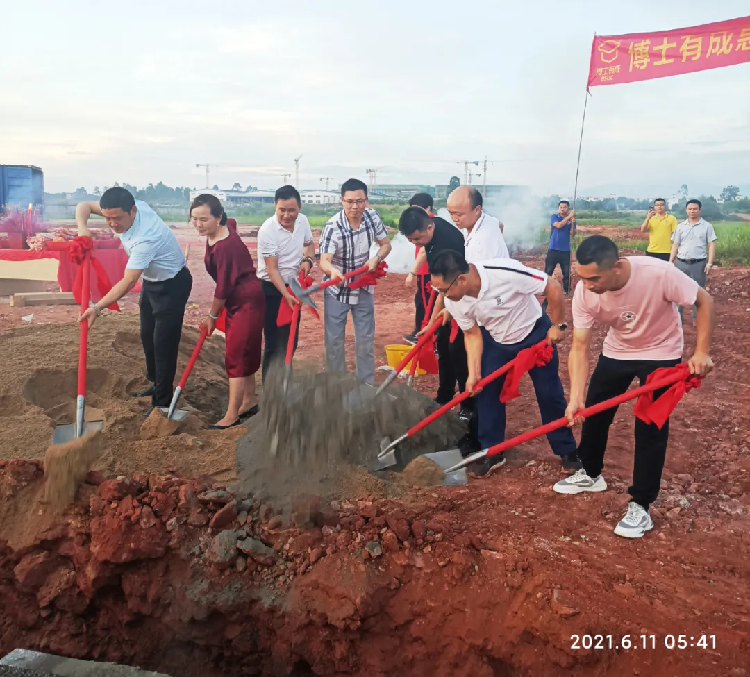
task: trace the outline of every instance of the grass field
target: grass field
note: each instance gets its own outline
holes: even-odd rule
[[[750,265],[750,222],[719,222],[713,224],[717,235],[716,250],[716,264],[725,266],[730,265]],[[646,239],[641,240],[623,239],[615,238],[619,246],[646,252],[648,243]]]

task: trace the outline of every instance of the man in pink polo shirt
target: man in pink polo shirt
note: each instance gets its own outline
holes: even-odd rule
[[[582,409],[624,393],[636,376],[643,385],[649,375],[658,368],[675,366],[681,362],[683,351],[683,333],[676,306],[698,305],[696,349],[688,362],[691,373],[705,377],[714,366],[708,352],[715,321],[712,298],[697,283],[668,263],[651,257],[620,257],[616,244],[604,236],[596,235],[585,239],[577,249],[577,273],[580,279],[573,300],[574,336],[568,363],[571,393],[566,413],[571,425],[582,422],[575,414]],[[669,435],[669,421],[661,429],[636,418],[633,482],[628,491],[631,498],[626,514],[615,528],[615,534],[630,538],[638,538],[654,527],[648,511],[658,495]],[[610,409],[584,420],[577,452],[584,468],[554,485],[554,491],[563,494],[604,491],[607,487],[602,472],[609,428],[617,410]],[[589,372],[589,352],[592,325],[598,320],[609,327],[602,351],[586,391],[586,382]],[[656,391],[657,398],[664,391]]]

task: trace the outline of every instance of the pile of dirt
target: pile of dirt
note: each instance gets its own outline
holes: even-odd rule
[[[297,368],[284,391],[283,378],[269,374],[261,403],[262,415],[250,421],[246,436],[238,442],[238,466],[242,490],[256,492],[262,490],[275,500],[283,502],[295,493],[304,492],[326,497],[340,495],[354,482],[361,481],[362,473],[351,468],[359,466],[375,471],[381,439],[394,440],[438,408],[432,399],[405,386],[394,385],[376,397],[374,388],[362,384],[350,373],[305,373]],[[466,431],[454,413],[450,412],[417,435],[403,442],[397,449],[398,470],[421,454],[452,447]],[[381,473],[381,480],[389,480],[389,473]],[[385,494],[389,490],[381,481]]]
[[[670,521],[669,540],[653,539],[639,547],[600,528],[621,498],[614,492],[588,497],[569,510],[549,511],[549,484],[558,470],[543,463],[475,483],[472,488],[438,487],[419,492],[412,503],[379,498],[325,503],[311,496],[296,496],[289,525],[261,497],[171,475],[139,475],[105,482],[93,472],[66,514],[58,514],[40,501],[43,479],[41,464],[35,461],[1,461],[0,476],[0,653],[22,648],[128,664],[184,677],[231,675],[368,675],[490,677],[497,675],[595,676],[632,674],[741,675],[750,658],[750,625],[741,591],[749,577],[747,518],[677,517]],[[591,649],[581,636],[596,634],[630,637],[640,650]],[[665,635],[708,636],[708,649],[671,650]],[[708,563],[692,550],[690,533],[700,518],[712,556]],[[539,533],[543,523],[559,531],[553,540]]]
[[[221,482],[235,478],[235,442],[242,433],[241,429],[223,432],[208,431],[208,425],[223,415],[226,395],[223,340],[218,337],[206,341],[179,406],[192,411],[176,433],[169,435],[163,427],[169,423],[156,417],[147,421],[141,416],[150,403],[148,398],[134,399],[129,394],[145,387],[144,364],[137,317],[112,314],[99,320],[89,335],[87,385],[87,413],[104,420],[100,458],[95,467],[109,476],[173,469],[187,476],[210,476]],[[22,458],[41,459],[51,442],[53,426],[74,422],[77,386],[78,326],[72,322],[59,325],[39,325],[13,329],[0,334],[3,368],[0,372],[0,415],[3,431],[0,441],[0,459]],[[178,374],[183,370],[199,336],[198,330],[186,327],[180,344]]]

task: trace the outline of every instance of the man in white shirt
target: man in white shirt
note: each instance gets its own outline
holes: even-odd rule
[[[275,215],[264,222],[258,233],[258,276],[261,280],[266,302],[264,325],[265,344],[262,367],[262,378],[264,382],[269,365],[276,359],[284,359],[291,325],[277,326],[280,303],[287,303],[292,309],[298,301],[289,290],[289,284],[301,271],[308,275],[313,266],[314,244],[309,222],[306,216],[300,213],[301,199],[298,191],[290,184],[277,189],[275,196]],[[297,349],[299,321],[298,315],[294,347]]]
[[[125,274],[97,304],[83,313],[81,320],[87,320],[91,327],[103,310],[127,294],[143,275],[143,282],[140,300],[140,332],[147,366],[146,377],[153,385],[133,396],[152,396],[152,407],[168,407],[172,399],[180,339],[185,309],[192,287],[192,279],[182,251],[174,234],[155,212],[144,202],[137,200],[123,187],[113,187],[103,193],[99,202],[82,202],[77,205],[76,216],[79,236],[91,236],[86,225],[91,213],[104,216],[107,224],[119,237],[128,256]]]
[[[447,202],[447,209],[454,223],[464,233],[466,261],[472,262],[483,261],[498,258],[510,258],[509,252],[503,236],[503,224],[496,218],[483,211],[483,199],[481,193],[471,186],[460,186],[449,195]]]
[[[558,282],[540,271],[526,267],[513,259],[497,259],[471,264],[457,252],[446,251],[438,255],[430,267],[433,286],[445,296],[445,312],[450,313],[464,332],[469,374],[466,389],[473,392],[477,382],[515,358],[521,351],[545,340],[552,346],[563,340],[566,327],[563,290]],[[566,402],[558,371],[558,355],[555,347],[552,359],[545,366],[533,366],[529,371],[544,425],[565,415]],[[505,377],[500,377],[483,388],[478,394],[478,435],[482,448],[486,449],[505,441],[505,405],[499,401]],[[549,433],[547,437],[553,452],[561,458],[564,470],[575,470],[581,467],[576,452],[576,442],[569,427]],[[501,453],[485,460],[485,472],[505,462]],[[536,294],[544,294],[548,299],[552,320],[542,312]]]

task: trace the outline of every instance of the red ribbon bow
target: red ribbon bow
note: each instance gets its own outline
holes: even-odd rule
[[[293,310],[283,298],[278,309],[276,324],[280,327],[291,324],[293,317]],[[300,271],[298,279],[303,289],[307,289],[313,282],[313,278],[309,275],[305,276],[304,272]],[[317,319],[320,320],[318,310],[304,303],[304,307]],[[297,298],[290,289],[291,294]]]
[[[377,284],[377,280],[385,276],[387,272],[387,264],[385,261],[381,261],[374,271],[370,271],[363,274],[355,281],[350,282],[349,285],[350,289],[358,289],[363,287]]]
[[[554,352],[554,348],[546,343],[542,345],[535,345],[520,351],[514,360],[512,365],[506,375],[500,395],[500,403],[506,403],[520,396],[520,393],[518,389],[522,376],[533,368],[543,366],[549,363],[553,356]]]
[[[83,270],[83,265],[87,254],[91,254],[88,258],[95,273],[97,286],[99,292],[102,299],[112,288],[112,284],[101,262],[93,256],[93,252],[94,248],[92,239],[87,236],[76,236],[72,241],[68,250],[68,259],[78,266],[73,286],[73,292],[75,300],[78,304],[82,304]],[[108,307],[110,310],[119,311],[119,305],[115,302]]]
[[[671,386],[661,395],[654,400],[654,391],[642,394],[638,398],[633,410],[634,415],[647,424],[654,424],[661,429],[685,393],[701,386],[701,378],[691,375],[687,364],[681,364],[674,367],[662,368],[656,370],[649,375],[646,381],[646,385],[674,374],[681,374],[684,378]]]

